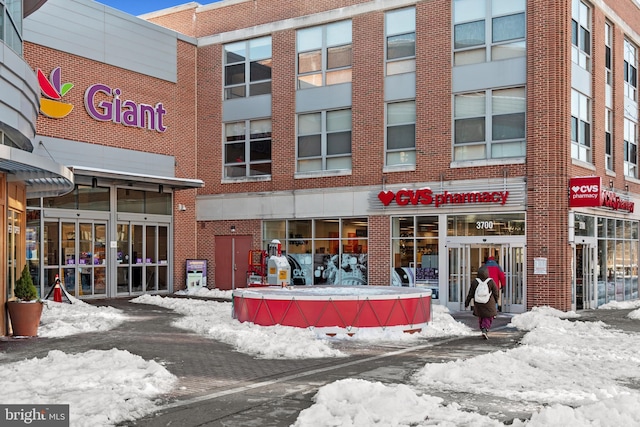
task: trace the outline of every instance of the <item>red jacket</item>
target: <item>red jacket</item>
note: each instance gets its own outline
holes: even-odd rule
[[[502,269],[495,260],[495,257],[489,257],[484,265],[487,266],[488,270],[489,277],[491,277],[499,289],[501,289],[506,286],[506,278],[505,274]]]

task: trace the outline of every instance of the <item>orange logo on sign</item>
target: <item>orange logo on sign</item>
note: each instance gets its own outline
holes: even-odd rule
[[[63,96],[74,86],[72,83],[61,83],[61,71],[60,67],[56,67],[51,73],[50,78],[47,78],[41,70],[37,68],[37,77],[42,94],[47,98],[40,98],[40,109],[41,113],[50,118],[62,118],[67,116],[74,108],[73,104],[65,103],[60,101]]]

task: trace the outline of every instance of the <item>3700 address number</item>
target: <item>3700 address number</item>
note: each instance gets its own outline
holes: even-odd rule
[[[480,230],[485,229],[493,229],[494,225],[493,221],[477,221],[476,224],[476,229]]]

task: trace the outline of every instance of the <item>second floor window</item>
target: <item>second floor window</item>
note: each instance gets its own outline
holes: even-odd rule
[[[264,37],[256,39],[232,43],[224,46],[224,99],[241,98],[271,93],[272,56],[271,37]]]
[[[638,165],[637,134],[637,124],[631,120],[625,117],[624,122],[624,175],[633,178],[638,178]]]
[[[571,140],[572,144],[571,148],[572,158],[586,162],[592,162],[591,151],[591,112],[590,99],[583,94],[575,90],[572,90],[571,107]]]
[[[320,26],[302,29],[297,31],[297,73],[298,89],[302,89],[325,86],[342,83],[351,82],[352,74],[352,21],[347,20]]]
[[[387,123],[386,146],[386,166],[403,165],[416,165],[415,131],[416,121],[416,112],[415,101],[407,101],[387,104]]]
[[[614,171],[613,154],[613,140],[612,133],[613,113],[611,109],[607,108],[605,110],[605,166],[607,170]]]
[[[305,172],[335,170],[351,170],[352,149],[351,144],[351,132],[352,128],[351,109],[325,111],[298,115],[297,172]]]
[[[526,153],[525,135],[526,131],[525,113],[526,109],[526,98],[524,86],[514,88],[498,89],[454,95],[454,161],[462,161],[517,157],[524,157]]]
[[[271,119],[266,119],[241,121],[225,124],[224,167],[225,178],[233,178],[257,176],[271,175]]]

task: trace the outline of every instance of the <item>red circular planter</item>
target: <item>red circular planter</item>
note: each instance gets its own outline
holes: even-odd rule
[[[237,289],[233,291],[233,314],[240,322],[251,322],[258,325],[267,326],[279,325],[306,328],[314,328],[331,335],[338,333],[354,334],[361,328],[399,329],[405,332],[418,332],[431,321],[431,293],[430,289],[383,286],[306,286],[285,288],[272,286],[268,287]]]

